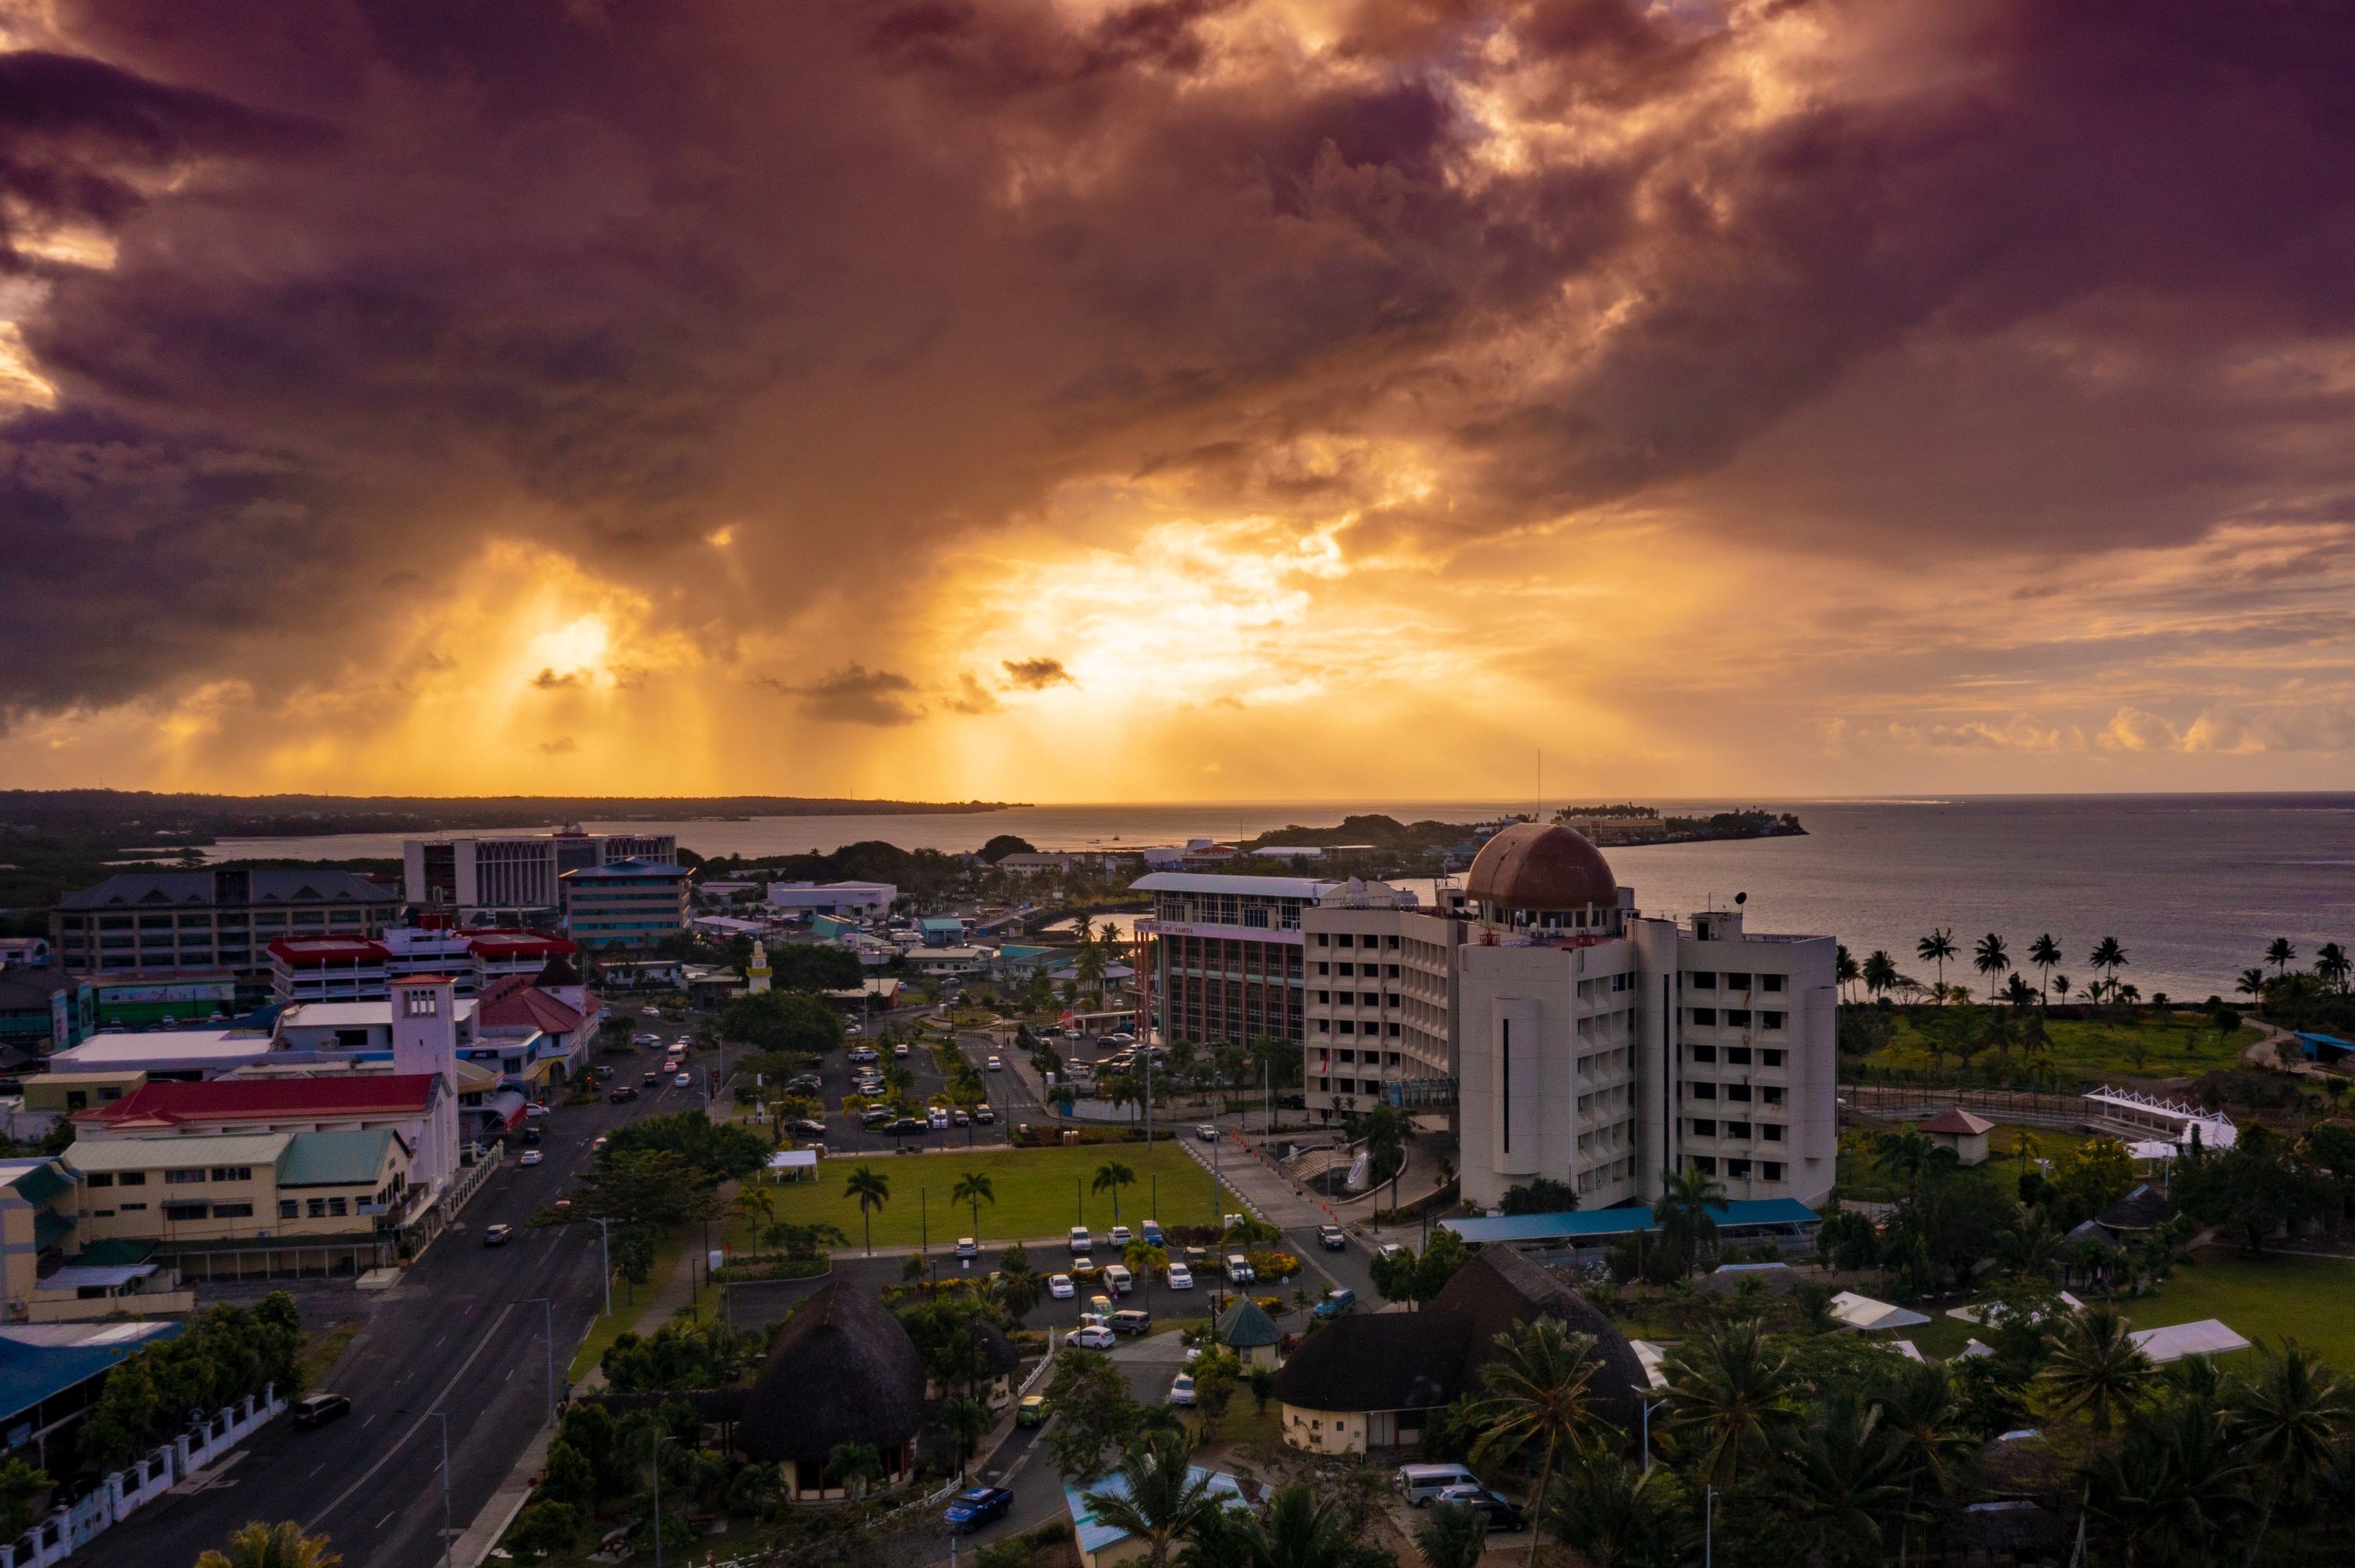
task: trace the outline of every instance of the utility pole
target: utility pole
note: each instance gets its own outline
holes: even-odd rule
[[[453,1529],[449,1442],[446,1412],[439,1410],[429,1410],[421,1414],[421,1419],[432,1418],[441,1422],[441,1474],[442,1499],[443,1525],[442,1530],[443,1551],[442,1557],[443,1568],[452,1568],[452,1549]],[[405,1406],[396,1409],[396,1414],[410,1414]]]
[[[597,1222],[601,1227],[601,1253],[603,1267],[604,1306],[604,1316],[612,1315],[611,1292],[612,1266],[610,1259],[610,1217],[600,1217]]]
[[[547,1371],[547,1407],[549,1422],[553,1425],[556,1418],[556,1389],[553,1364],[553,1323],[552,1298],[525,1298],[513,1303],[518,1305],[540,1304],[544,1308],[544,1344]]]

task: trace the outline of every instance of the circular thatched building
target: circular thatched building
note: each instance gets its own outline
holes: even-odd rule
[[[888,1481],[905,1479],[912,1471],[926,1380],[919,1351],[902,1326],[875,1297],[837,1281],[814,1293],[788,1319],[744,1403],[737,1431],[737,1446],[751,1457],[780,1463],[789,1495],[800,1500],[844,1497],[848,1489],[827,1473],[828,1459],[839,1444],[870,1444],[881,1459]]]

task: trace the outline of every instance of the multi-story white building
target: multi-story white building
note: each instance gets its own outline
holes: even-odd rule
[[[874,882],[848,881],[820,885],[809,883],[772,881],[766,887],[766,901],[772,909],[799,915],[850,916],[867,919],[888,912],[899,895],[895,885]]]
[[[1423,906],[1411,891],[1354,880],[1333,887],[1299,915],[1305,951],[1304,1093],[1307,1107],[1327,1118],[1388,1102],[1406,1107],[1447,1103],[1455,1086],[1456,961],[1467,925],[1458,895],[1444,907]]]
[[[1568,828],[1521,823],[1496,834],[1476,858],[1465,881],[1471,916],[1457,959],[1456,1001],[1462,1192],[1468,1202],[1495,1205],[1508,1189],[1543,1176],[1572,1186],[1585,1209],[1657,1197],[1666,1171],[1695,1168],[1718,1179],[1732,1200],[1794,1197],[1813,1204],[1828,1196],[1835,1176],[1836,944],[1832,938],[1750,935],[1738,910],[1676,917],[1642,916],[1593,844]]]
[[[419,909],[454,916],[461,924],[527,926],[550,923],[561,913],[565,874],[636,860],[674,864],[678,857],[675,834],[589,833],[574,825],[557,832],[419,839],[404,842],[404,891],[410,903]]]

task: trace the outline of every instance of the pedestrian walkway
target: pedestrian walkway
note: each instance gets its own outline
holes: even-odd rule
[[[1181,1145],[1207,1170],[1211,1170],[1250,1212],[1267,1224],[1286,1231],[1341,1223],[1339,1217],[1312,1194],[1301,1191],[1282,1172],[1273,1160],[1231,1133],[1224,1133],[1214,1158],[1210,1146],[1188,1138]]]

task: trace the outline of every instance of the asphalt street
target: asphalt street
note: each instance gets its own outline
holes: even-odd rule
[[[590,1165],[590,1141],[634,1117],[699,1106],[701,1089],[679,1090],[668,1083],[631,1104],[556,1108],[542,1120],[544,1163],[525,1169],[513,1155],[465,1210],[455,1230],[437,1239],[389,1291],[349,1293],[347,1309],[367,1323],[326,1390],[346,1394],[355,1405],[351,1415],[319,1430],[297,1431],[287,1418],[270,1424],[238,1453],[95,1541],[86,1552],[94,1563],[179,1568],[250,1520],[299,1520],[308,1531],[327,1533],[347,1568],[426,1568],[441,1560],[443,1521],[442,1440],[447,1425],[450,1525],[462,1532],[511,1469],[548,1413],[550,1312],[557,1380],[604,1299],[598,1227],[589,1224],[532,1228],[523,1223]],[[502,1220],[517,1228],[505,1247],[482,1245],[484,1227]],[[630,1058],[609,1056],[628,1081],[642,1050]]]

